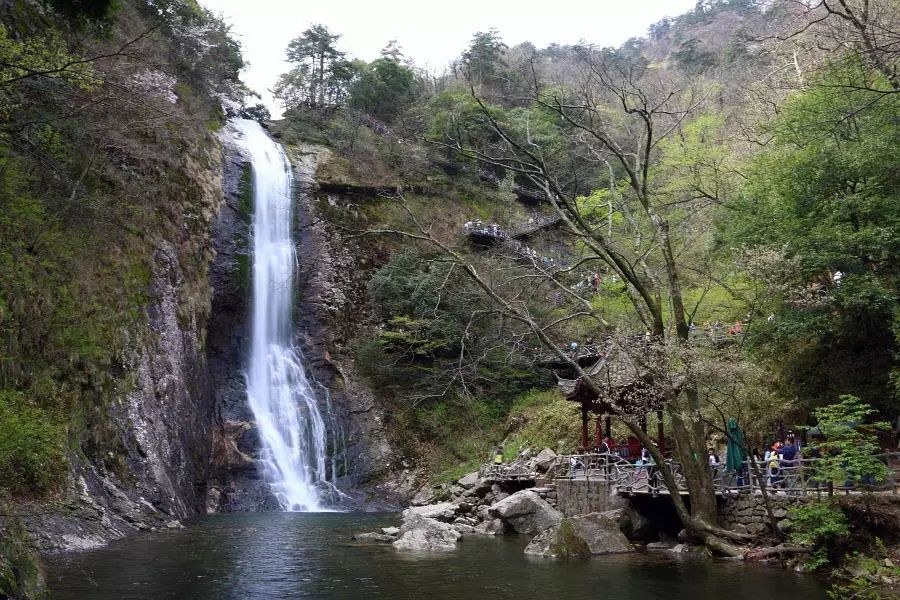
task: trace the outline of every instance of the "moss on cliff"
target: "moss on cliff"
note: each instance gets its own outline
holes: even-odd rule
[[[0,49],[1,76],[14,76],[0,92],[0,114],[5,122],[0,137],[0,431],[9,433],[0,444],[0,488],[16,494],[40,495],[50,492],[65,480],[65,454],[82,452],[100,468],[126,475],[122,433],[109,417],[111,403],[133,389],[129,373],[142,346],[153,334],[150,324],[161,287],[177,289],[177,320],[187,332],[201,329],[210,303],[206,271],[209,258],[208,224],[219,197],[219,147],[208,127],[210,120],[222,121],[221,110],[209,91],[226,92],[222,81],[232,76],[224,53],[213,66],[201,52],[185,62],[183,45],[201,42],[213,49],[225,36],[212,16],[191,2],[162,17],[145,3],[122,0],[104,24],[74,23],[31,0],[16,0],[0,8],[3,25]],[[63,69],[60,76],[29,77],[19,64],[64,60],[120,47],[140,31],[159,30],[131,50],[152,55],[166,74],[151,91],[140,78],[160,78],[162,73],[124,70],[115,54],[101,63],[87,60],[79,77]],[[186,39],[182,23],[202,24],[204,39]]]
[[[42,566],[30,543],[28,533],[18,518],[10,517],[0,517],[0,598],[8,598],[12,600],[41,600],[49,597],[46,587]],[[0,504],[0,509],[5,513],[9,511],[7,506]]]

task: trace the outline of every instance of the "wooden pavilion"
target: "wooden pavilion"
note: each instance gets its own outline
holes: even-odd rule
[[[600,396],[580,377],[573,380],[558,377],[558,383],[567,400],[579,403],[581,410],[582,450],[586,452],[591,448],[589,429],[591,414],[595,419],[594,447],[598,447],[604,438],[611,439],[611,416],[637,416],[643,432],[647,432],[647,413],[655,410],[657,414],[657,443],[661,454],[665,449],[664,431],[662,410],[663,400],[654,390],[652,374],[610,347],[585,372],[601,390]]]

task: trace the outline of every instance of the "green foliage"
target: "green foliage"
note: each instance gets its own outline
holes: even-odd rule
[[[849,598],[864,600],[882,600],[882,587],[888,585],[896,585],[900,580],[900,570],[889,557],[882,539],[876,538],[874,546],[870,555],[854,552],[845,558],[843,565],[836,573],[840,579],[828,590],[828,597],[832,600],[842,600]]]
[[[443,292],[450,269],[449,263],[429,260],[433,257],[413,249],[407,249],[392,256],[390,260],[374,274],[368,285],[371,297],[382,312],[382,316],[396,315],[423,316],[447,306],[450,296]]]
[[[681,70],[689,74],[698,74],[703,72],[715,65],[716,61],[715,55],[703,49],[701,40],[696,38],[692,38],[681,43],[679,49],[675,52],[673,57],[676,63]]]
[[[24,80],[38,73],[50,80],[56,80],[62,83],[69,84],[86,91],[94,88],[97,83],[97,76],[91,63],[78,60],[77,56],[73,55],[59,32],[53,29],[46,30],[44,34],[17,39],[13,37],[5,24],[0,23],[0,117],[8,117],[10,111],[20,108],[21,98],[13,92],[13,84]]]
[[[504,447],[504,454],[509,459],[514,459],[523,448],[530,448],[534,453],[546,447],[558,452],[568,452],[580,447],[580,412],[577,404],[564,399],[558,390],[533,390],[520,397],[511,410],[507,422],[507,428],[513,432]]]
[[[484,142],[494,140],[496,136],[477,101],[465,86],[453,86],[432,98],[427,108],[429,118],[427,136],[437,141],[444,141],[448,138],[458,140],[463,147],[480,147]],[[506,112],[501,107],[490,106],[491,114],[498,118]]]
[[[468,79],[477,84],[492,81],[505,65],[502,60],[502,53],[506,46],[502,41],[499,31],[493,28],[486,32],[478,32],[473,35],[469,48],[464,52],[462,57]]]
[[[19,518],[3,517],[0,520],[0,597],[12,600],[26,599],[31,600],[48,600],[52,597],[48,592],[38,556],[31,541],[26,528]],[[4,503],[0,503],[0,511],[8,513],[15,509]]]
[[[42,494],[52,490],[66,479],[67,468],[65,449],[65,429],[59,422],[57,417],[26,401],[23,394],[0,389],[0,488],[14,495],[27,494]]]
[[[794,94],[783,106],[780,115],[771,126],[772,143],[750,165],[745,193],[722,214],[721,235],[730,247],[748,246],[781,254],[790,267],[772,289],[774,320],[759,331],[757,342],[761,357],[768,359],[778,374],[786,396],[795,396],[812,406],[844,392],[870,399],[885,415],[897,415],[896,391],[889,381],[898,356],[897,332],[900,238],[895,234],[900,226],[900,130],[895,126],[900,100],[896,94],[883,94],[886,82],[869,80],[865,70],[850,59],[836,64],[813,80],[805,91]]]
[[[819,569],[829,563],[829,554],[840,540],[850,534],[849,523],[846,517],[839,507],[827,502],[812,502],[795,507],[790,513],[790,538],[793,543],[811,547],[813,551],[807,565],[811,569]]]
[[[345,54],[336,48],[336,44],[341,36],[330,32],[327,27],[316,23],[290,42],[287,49],[287,58],[296,67],[281,76],[273,91],[275,96],[288,108],[304,105],[321,107],[338,105],[345,99],[350,82],[356,77],[357,67],[345,58]]]
[[[241,110],[241,117],[254,120],[264,125],[271,119],[271,114],[267,107],[260,103],[254,104],[256,105],[246,107]]]
[[[51,0],[52,6],[58,11],[71,19],[80,20],[82,19],[90,21],[103,21],[109,19],[115,10],[119,8],[119,4],[118,0]]]
[[[383,57],[368,64],[357,65],[358,76],[349,87],[349,105],[386,122],[392,122],[415,100],[417,83],[414,72],[407,66],[392,58]]]
[[[854,481],[875,484],[883,482],[887,475],[887,466],[880,460],[874,456],[880,449],[878,443],[876,432],[889,430],[890,426],[887,422],[866,423],[876,412],[871,406],[850,395],[843,395],[837,403],[819,407],[813,412],[818,421],[818,427],[825,440],[812,442],[811,447],[817,451],[820,457],[816,465],[817,470],[825,480]]]

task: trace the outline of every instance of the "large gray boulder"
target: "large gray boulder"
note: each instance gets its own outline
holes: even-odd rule
[[[357,533],[352,536],[352,540],[357,541],[366,542],[389,543],[394,542],[397,538],[394,536],[382,533],[374,532],[368,532],[364,533]]]
[[[644,541],[656,538],[657,532],[652,523],[637,511],[629,507],[610,510],[600,513],[617,523],[621,531],[629,540],[638,541]]]
[[[441,521],[449,522],[454,519],[459,508],[458,504],[446,502],[422,506],[416,506],[408,508],[402,512],[402,518],[405,520],[408,516],[413,514]]]
[[[560,522],[563,515],[537,494],[529,490],[522,490],[497,502],[490,507],[489,514],[500,518],[517,533],[529,535],[535,535]]]
[[[536,470],[542,473],[547,471],[557,459],[557,454],[552,450],[548,448],[544,448],[532,461],[533,464]]]
[[[532,539],[525,550],[526,554],[549,557],[566,557],[633,552],[633,548],[619,528],[619,524],[613,519],[600,513],[592,513],[563,519],[555,525],[545,530]]]
[[[412,551],[441,551],[454,550],[461,535],[453,526],[418,514],[412,513],[404,518],[397,540],[392,543],[397,550]]]
[[[478,471],[467,474],[458,480],[458,485],[466,490],[473,488],[478,484],[480,480]]]
[[[426,505],[434,501],[437,497],[437,492],[431,485],[426,485],[417,492],[410,502],[411,506],[421,506]]]
[[[492,536],[505,534],[506,530],[506,526],[502,519],[497,518],[486,520],[474,527],[474,533],[482,535],[490,535]]]

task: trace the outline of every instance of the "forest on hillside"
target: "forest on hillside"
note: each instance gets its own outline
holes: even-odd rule
[[[452,379],[463,394],[496,347],[508,366],[507,346],[523,356],[536,347],[566,348],[574,341],[649,334],[663,346],[714,325],[743,324],[740,344],[698,357],[697,381],[728,382],[742,401],[743,418],[769,427],[780,418],[801,425],[815,409],[850,393],[875,407],[885,419],[897,420],[897,134],[895,14],[880,5],[866,16],[871,22],[860,31],[853,13],[787,2],[724,1],[701,3],[690,13],[653,25],[645,38],[630,40],[620,48],[504,46],[499,31],[476,33],[450,72],[437,76],[416,70],[392,41],[374,62],[351,61],[341,53],[339,36],[318,25],[293,41],[287,55],[296,65],[274,89],[286,108],[285,139],[323,123],[350,163],[391,170],[393,181],[414,190],[435,170],[466,192],[465,183],[494,185],[497,194],[465,220],[492,222],[513,231],[537,216],[560,219],[556,247],[535,250],[542,258],[565,253],[566,266],[531,260],[505,248],[455,258],[446,251],[464,248],[445,236],[448,248],[415,238],[373,278],[372,293],[387,327],[369,351],[388,354],[394,369],[410,368],[424,388],[435,391]],[[480,334],[459,362],[461,333],[468,325]],[[723,406],[728,402],[721,389],[702,391],[711,403]],[[594,273],[600,277],[589,295],[573,291]],[[482,280],[464,274],[465,261],[477,261]],[[435,360],[433,368],[419,369],[422,356]],[[407,224],[401,233],[428,237]]]
[[[898,169],[898,10],[894,3],[716,1],[657,24],[620,47],[505,45],[499,30],[479,32],[443,74],[422,72],[392,40],[372,63],[352,59],[341,52],[340,35],[318,24],[300,34],[286,50],[293,67],[273,90],[287,111],[278,131],[284,140],[326,142],[341,156],[322,177],[384,189],[381,200],[342,223],[346,230],[367,234],[384,252],[368,286],[376,324],[358,350],[358,361],[376,388],[395,403],[395,417],[414,451],[427,458],[439,477],[455,478],[471,469],[502,439],[508,459],[523,449],[581,447],[577,406],[562,399],[555,381],[534,365],[557,362],[618,417],[619,436],[634,436],[661,462],[651,430],[662,420],[682,465],[697,465],[689,478],[694,499],[710,487],[708,469],[691,458],[724,441],[727,418],[735,418],[755,449],[828,420],[870,424],[884,448],[894,448],[898,413]],[[712,526],[714,507],[694,501],[678,513],[725,553],[738,538]],[[600,375],[579,362],[579,349],[612,358]]]

